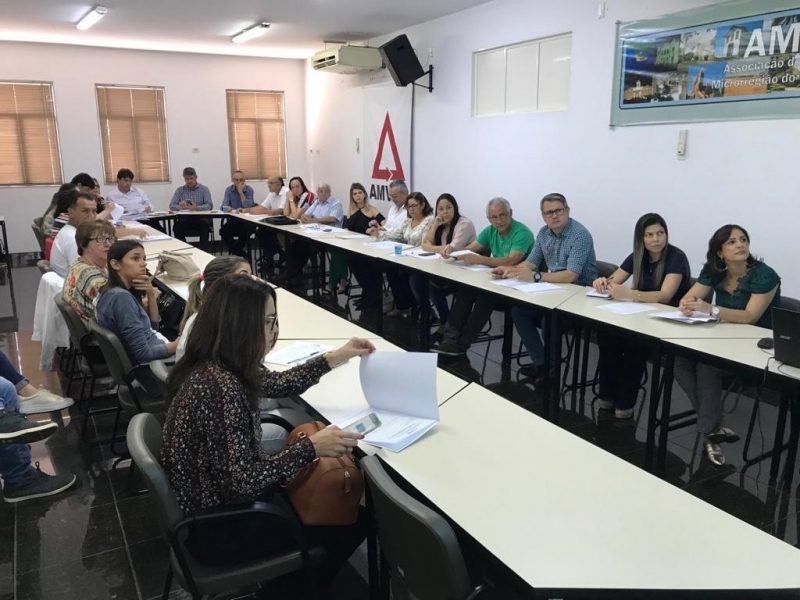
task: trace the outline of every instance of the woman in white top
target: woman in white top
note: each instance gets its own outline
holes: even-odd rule
[[[370,228],[367,233],[382,240],[408,244],[415,247],[421,246],[423,240],[434,222],[433,211],[425,196],[419,192],[413,192],[408,196],[406,206],[409,216],[401,227],[388,231],[382,231],[377,228]],[[395,305],[394,309],[388,312],[388,316],[410,316],[414,303],[414,296],[410,287],[408,272],[395,267],[386,269],[387,279],[393,294]]]
[[[303,213],[315,200],[315,195],[308,190],[302,178],[298,177],[292,177],[289,183],[289,191],[286,195],[286,199],[284,205],[284,216],[296,219],[299,219]]]
[[[455,198],[449,193],[442,193],[437,200],[435,216],[432,224],[422,242],[422,249],[429,252],[445,254],[464,249],[476,240],[476,230],[471,220],[464,216],[460,215],[458,204]],[[443,332],[449,313],[447,297],[453,290],[444,279],[429,279],[429,301],[425,300],[424,284],[426,276],[420,273],[413,273],[410,279],[410,286],[421,312],[430,310],[431,301],[438,312],[439,330],[434,334],[434,338],[440,337]]]
[[[216,257],[206,266],[204,272],[193,280],[189,286],[188,295],[183,318],[180,325],[180,335],[175,356],[176,360],[180,360],[184,353],[189,335],[201,305],[204,293],[216,281],[229,274],[240,274],[251,275],[250,265],[244,258],[236,256]]]

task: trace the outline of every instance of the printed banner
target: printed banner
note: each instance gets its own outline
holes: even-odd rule
[[[369,193],[370,200],[389,200],[388,187],[391,180],[402,179],[411,187],[411,88],[382,85],[365,88],[364,110],[365,118],[363,153],[365,178],[364,183]]]
[[[619,82],[619,108],[623,110],[662,107],[666,105],[691,105],[785,98],[800,96],[800,8],[705,24],[687,28],[661,31],[627,37],[625,30],[621,30],[621,78]]]

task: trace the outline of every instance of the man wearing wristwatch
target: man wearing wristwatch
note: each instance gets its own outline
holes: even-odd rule
[[[491,271],[496,277],[515,278],[526,281],[585,285],[589,287],[597,276],[597,269],[592,236],[584,226],[570,217],[570,209],[564,196],[557,192],[545,196],[540,203],[541,214],[545,223],[536,236],[536,242],[527,260],[514,267],[501,267]],[[544,369],[544,347],[538,329],[541,325],[541,315],[536,310],[514,306],[512,313],[514,323],[532,359],[532,364],[523,366],[519,372],[531,378],[537,387],[545,383],[548,375]],[[540,271],[542,263],[546,264],[547,272]]]

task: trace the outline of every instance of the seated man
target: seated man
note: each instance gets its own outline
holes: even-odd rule
[[[31,499],[54,495],[66,490],[76,482],[75,474],[49,475],[39,470],[38,461],[35,468],[31,464],[31,452],[28,443],[47,438],[58,428],[52,421],[30,422],[18,412],[19,399],[14,384],[0,376],[0,474],[3,480],[3,499],[5,503],[16,503]]]
[[[50,265],[52,270],[62,277],[66,276],[73,263],[77,260],[79,255],[75,235],[78,225],[85,221],[95,219],[96,215],[96,204],[90,193],[73,190],[68,190],[59,194],[59,212],[66,212],[68,219],[67,223],[61,228],[54,240],[50,256]]]
[[[224,241],[230,253],[250,259],[245,248],[255,226],[241,220],[228,218],[220,228],[220,235]],[[242,208],[250,208],[254,206],[254,191],[246,182],[244,172],[236,170],[233,174],[232,180],[234,184],[226,188],[222,205],[223,212],[235,211]]]
[[[108,194],[107,199],[113,202],[115,205],[123,207],[125,215],[138,214],[144,214],[152,212],[153,207],[147,196],[140,188],[132,186],[134,178],[134,174],[130,169],[125,168],[118,170],[117,177],[117,186]]]
[[[268,185],[269,193],[262,203],[249,208],[241,208],[236,212],[258,215],[274,216],[283,215],[288,190],[280,176],[273,176],[268,178]],[[259,241],[263,255],[261,269],[263,275],[267,275],[274,270],[274,255],[282,252],[277,233],[273,230],[265,227],[258,227],[255,232]]]
[[[300,221],[305,224],[329,225],[335,227],[341,227],[343,219],[343,208],[341,202],[331,195],[331,189],[329,184],[322,182],[318,185],[316,201],[311,206],[301,209],[300,216]],[[288,261],[288,277],[290,281],[301,274],[302,269],[309,259],[313,250],[312,243],[304,241],[295,241],[291,248],[291,254]]]
[[[183,171],[185,185],[178,187],[171,200],[169,207],[170,211],[209,211],[213,209],[213,203],[209,188],[198,182],[196,170],[191,167],[186,167]],[[173,229],[174,237],[186,242],[186,235],[197,235],[199,239],[198,246],[205,251],[208,247],[209,233],[212,225],[210,219],[198,217],[178,217]]]
[[[478,254],[463,255],[459,257],[468,264],[489,266],[494,268],[514,266],[521,262],[530,251],[534,243],[534,235],[528,227],[513,219],[510,204],[506,199],[498,197],[490,200],[487,206],[487,217],[491,224],[481,231],[476,240],[469,245],[467,249]],[[432,351],[451,356],[463,355],[477,338],[483,328],[489,320],[493,311],[499,306],[500,302],[494,294],[482,293],[473,287],[462,287],[456,293],[440,344],[432,348]]]
[[[570,209],[563,194],[553,193],[545,196],[540,203],[541,214],[545,224],[538,233],[534,247],[526,261],[519,266],[494,269],[493,274],[503,277],[513,277],[526,281],[557,283],[572,283],[589,287],[598,276],[592,236],[584,226],[570,217]],[[535,386],[545,383],[548,378],[544,368],[545,356],[544,347],[538,329],[541,319],[536,310],[515,306],[512,310],[513,321],[532,360],[532,365],[525,365],[519,370],[522,374],[531,377]],[[548,272],[539,272],[539,266],[544,260]]]

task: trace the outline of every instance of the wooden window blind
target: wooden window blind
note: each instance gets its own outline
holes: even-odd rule
[[[282,92],[227,90],[227,103],[230,153],[232,170],[242,170],[248,179],[265,180],[271,176],[286,177],[286,148],[284,106],[284,96]]]
[[[119,169],[126,168],[133,170],[137,182],[168,182],[170,173],[167,140],[164,88],[96,85],[96,89],[103,154],[105,183],[114,183]]]
[[[53,88],[52,83],[36,82],[6,82],[0,82],[0,185],[57,185],[63,183],[61,160],[54,105]]]

